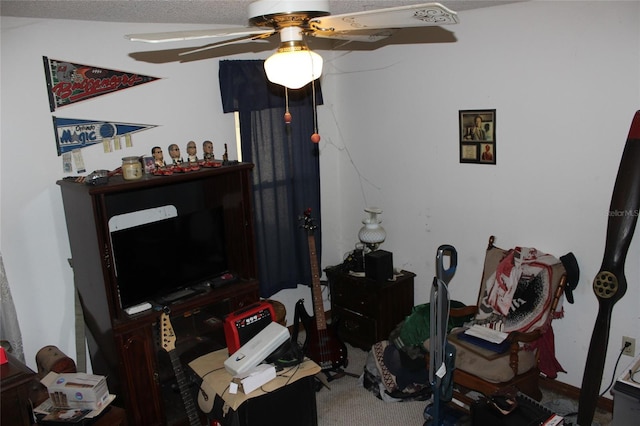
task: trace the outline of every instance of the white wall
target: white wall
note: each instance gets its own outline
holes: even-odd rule
[[[573,305],[565,303],[565,318],[554,323],[557,358],[568,373],[558,375],[561,381],[579,387],[598,305],[590,285],[602,262],[608,210],[619,162],[633,116],[640,107],[640,2],[529,2],[460,13],[460,25],[446,27],[457,39],[456,43],[395,46],[372,52],[359,52],[328,59],[325,74],[339,94],[329,99],[321,114],[324,237],[323,264],[337,263],[356,241],[364,206],[380,206],[388,239],[381,247],[394,253],[394,264],[417,273],[416,303],[428,302],[437,246],[447,243],[457,247],[459,268],[449,287],[453,297],[466,303],[475,303],[488,236],[496,235],[499,247],[530,246],[560,256],[572,250],[580,263],[581,277]],[[459,164],[458,110],[497,109],[497,166]],[[603,389],[608,385],[621,344],[621,335],[640,338],[640,275],[639,266],[640,236],[637,231],[628,256],[626,274],[630,288],[614,309]],[[624,355],[618,373],[632,360]]]
[[[124,39],[123,34],[152,31],[158,28],[150,25],[8,18],[2,17],[2,82],[1,247],[7,274],[21,325],[26,359],[30,366],[35,367],[35,354],[43,346],[53,344],[70,356],[75,357],[73,278],[67,259],[70,255],[60,191],[55,182],[64,176],[61,157],[57,157],[52,117],[91,119],[140,124],[153,124],[159,127],[133,134],[133,147],[105,154],[100,144],[81,149],[88,172],[98,169],[113,169],[121,165],[121,157],[148,154],[155,145],[163,146],[165,159],[169,158],[167,145],[178,142],[184,156],[188,140],[196,141],[201,153],[201,141],[213,140],[216,155],[219,159],[227,142],[231,159],[236,158],[233,114],[223,114],[220,99],[217,60],[159,64],[136,61],[128,56],[131,52],[151,50],[148,45],[136,44]],[[61,60],[159,77],[161,80],[58,109],[52,114],[49,109],[42,56]],[[172,30],[188,27],[175,25],[163,27]]]
[[[447,27],[456,37],[456,43],[391,46],[372,52],[342,53],[322,52],[325,59],[323,86],[325,104],[319,111],[322,178],[323,248],[321,268],[338,263],[355,244],[364,206],[380,205],[388,238],[382,247],[393,252],[395,264],[418,274],[415,303],[427,302],[437,246],[449,242],[459,250],[459,268],[450,286],[454,298],[470,303],[475,299],[487,237],[494,233],[500,246],[528,245],[559,255],[574,251],[583,273],[574,305],[565,304],[566,317],[555,323],[557,357],[568,372],[558,379],[579,387],[597,306],[590,284],[602,260],[607,212],[617,169],[631,119],[640,104],[640,3],[530,2],[460,13],[461,24]],[[35,368],[35,352],[44,345],[54,344],[69,355],[74,355],[72,274],[67,262],[69,251],[61,199],[55,181],[63,176],[61,159],[56,155],[51,116],[156,124],[160,127],[134,135],[134,148],[104,155],[99,146],[82,149],[88,170],[118,167],[121,156],[147,153],[152,146],[212,138],[219,153],[223,142],[234,143],[233,116],[221,113],[216,60],[161,64],[134,61],[128,53],[153,49],[123,40],[125,33],[181,29],[189,26],[94,23],[2,17],[2,112],[0,152],[0,245],[24,337],[27,362]],[[41,56],[157,76],[162,80],[49,113]],[[458,162],[458,109],[497,108],[497,166],[463,165]],[[615,306],[604,383],[610,379],[622,334],[640,339],[640,273],[637,262],[640,242],[636,236],[629,254],[627,295]],[[264,53],[241,58],[268,56]],[[293,302],[297,297],[282,297]]]

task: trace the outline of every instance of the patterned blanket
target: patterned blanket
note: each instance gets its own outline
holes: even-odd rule
[[[397,360],[398,349],[386,339],[374,344],[369,353],[363,376],[363,386],[373,393],[380,399],[387,402],[412,401],[423,401],[429,398],[432,391],[428,385],[428,373],[426,369],[419,371],[409,370],[401,366]]]

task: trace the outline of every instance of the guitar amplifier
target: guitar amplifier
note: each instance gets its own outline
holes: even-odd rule
[[[235,311],[225,317],[224,327],[225,339],[230,356],[272,322],[277,320],[272,303],[261,301]]]

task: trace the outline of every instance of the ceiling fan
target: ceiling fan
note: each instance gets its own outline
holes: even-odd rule
[[[457,13],[438,3],[428,3],[363,11],[336,15],[331,15],[327,0],[258,0],[249,5],[249,26],[202,30],[125,35],[128,40],[155,43],[216,38],[228,38],[223,41],[182,53],[182,55],[190,54],[235,43],[265,39],[279,32],[281,41],[276,53],[265,61],[265,71],[268,79],[272,82],[293,89],[298,89],[321,76],[323,62],[322,57],[308,48],[304,40],[305,36],[328,38],[348,41],[375,42],[390,36],[398,29],[411,27],[434,26],[458,23]]]

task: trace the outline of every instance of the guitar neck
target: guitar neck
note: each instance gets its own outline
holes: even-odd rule
[[[189,386],[188,386],[180,360],[174,349],[170,351],[168,351],[174,372],[186,412],[188,416],[190,426],[202,426],[198,413],[190,393]]]
[[[324,330],[327,328],[321,289],[319,270],[317,262],[315,238],[310,232],[308,236],[308,241],[312,278],[312,295],[316,328],[319,330]]]

